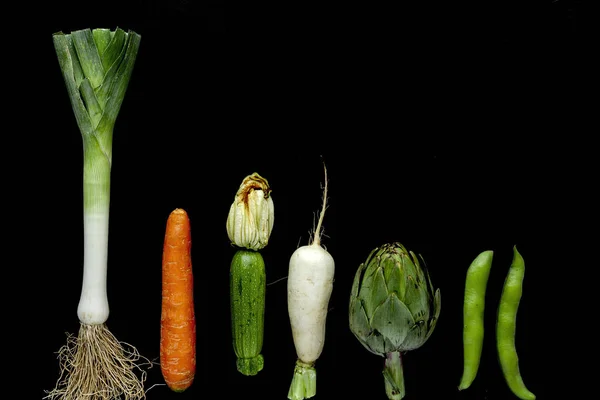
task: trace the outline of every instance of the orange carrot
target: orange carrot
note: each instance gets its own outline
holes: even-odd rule
[[[163,248],[162,271],[162,300],[161,323],[160,352],[160,364],[163,377],[168,387],[175,392],[181,392],[190,387],[194,379],[196,367],[196,326],[193,295],[193,280],[191,254],[191,234],[189,217],[185,210],[178,208],[171,212],[167,221]]]

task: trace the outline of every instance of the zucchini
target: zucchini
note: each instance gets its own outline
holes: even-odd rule
[[[237,358],[236,363],[237,370],[241,373],[248,376],[255,375],[264,368],[264,360],[261,352],[263,343],[266,284],[266,276],[264,260],[260,252],[246,249],[238,249],[233,256],[230,269],[230,287],[231,321],[234,351]]]

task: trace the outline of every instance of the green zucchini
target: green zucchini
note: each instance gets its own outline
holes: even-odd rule
[[[232,326],[233,346],[237,358],[236,363],[237,370],[244,375],[255,375],[264,368],[264,360],[261,352],[263,343],[266,284],[266,276],[264,260],[260,252],[246,249],[238,249],[235,253],[231,262],[230,277],[231,325]]]

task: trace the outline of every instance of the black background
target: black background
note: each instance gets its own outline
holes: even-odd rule
[[[107,325],[118,338],[136,346],[142,355],[158,362],[162,247],[166,218],[175,207],[186,208],[192,222],[198,368],[194,385],[181,395],[170,392],[163,383],[158,365],[148,371],[148,399],[190,399],[216,395],[228,398],[285,398],[296,359],[286,307],[286,277],[289,257],[298,245],[306,244],[321,203],[324,161],[329,173],[329,199],[323,244],[336,260],[336,276],[327,323],[326,345],[318,362],[317,399],[385,398],[381,359],[365,350],[348,329],[347,303],[354,272],[375,246],[397,240],[425,258],[434,284],[443,293],[440,323],[426,345],[404,356],[407,399],[513,399],[502,377],[495,353],[494,323],[501,288],[516,244],[527,266],[517,325],[517,345],[522,375],[529,389],[543,400],[559,394],[569,364],[566,359],[571,342],[557,325],[559,285],[571,278],[567,254],[558,255],[578,232],[572,225],[586,216],[585,206],[593,184],[589,172],[596,160],[585,136],[595,132],[587,125],[588,55],[597,43],[589,38],[593,19],[582,1],[486,2],[429,2],[387,6],[362,3],[327,5],[250,3],[233,7],[218,0],[199,2],[181,0],[46,4],[36,6],[36,22],[21,26],[13,42],[20,51],[6,58],[22,78],[8,110],[16,110],[25,133],[15,136],[28,151],[7,174],[16,184],[12,200],[33,210],[30,220],[17,213],[24,236],[37,244],[21,252],[37,266],[35,296],[43,334],[35,342],[35,381],[27,398],[40,398],[58,379],[57,351],[65,342],[65,333],[76,333],[82,266],[82,144],[50,38],[53,32],[99,27],[132,29],[143,36],[137,61],[114,131],[109,253],[108,292],[111,313]],[[225,229],[227,213],[242,178],[255,171],[270,181],[275,207],[275,226],[264,254],[268,281],[264,348],[265,368],[254,378],[236,372],[229,323],[228,267],[233,253]],[[479,375],[469,390],[456,390],[462,371],[462,300],[466,268],[481,250],[496,251],[488,286],[485,345]]]

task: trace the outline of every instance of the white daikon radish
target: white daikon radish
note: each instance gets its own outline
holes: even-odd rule
[[[324,347],[326,322],[329,301],[332,293],[335,267],[334,259],[328,251],[321,246],[322,226],[325,211],[327,207],[327,191],[328,187],[327,170],[324,165],[325,180],[322,207],[311,243],[297,248],[290,258],[287,289],[288,311],[297,358],[292,381],[287,397],[292,400],[299,400],[313,397],[316,393],[316,377],[315,362],[320,356]]]

